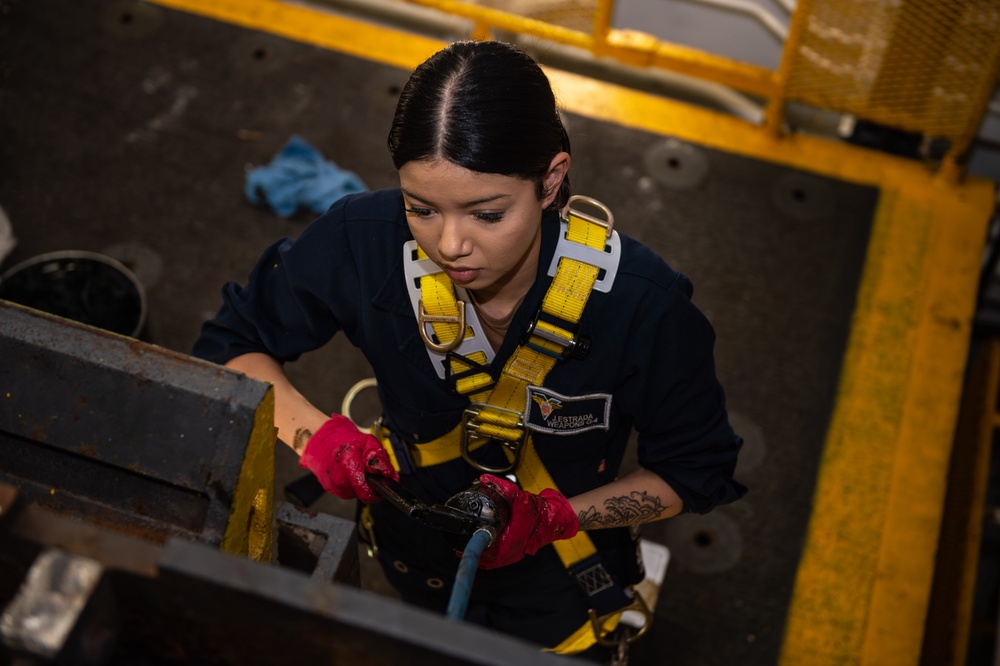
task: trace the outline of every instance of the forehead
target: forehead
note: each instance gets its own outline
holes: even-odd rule
[[[492,173],[475,172],[443,159],[409,161],[399,169],[400,184],[405,195],[429,203],[439,203],[464,204],[488,198],[514,198],[534,193],[533,182],[516,177]]]

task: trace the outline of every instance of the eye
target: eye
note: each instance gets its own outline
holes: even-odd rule
[[[418,217],[426,217],[430,216],[433,212],[430,208],[409,207],[405,207],[404,210],[406,213],[414,215]]]
[[[504,216],[504,212],[481,212],[473,214],[476,218],[481,221],[490,223],[495,222],[502,220]]]

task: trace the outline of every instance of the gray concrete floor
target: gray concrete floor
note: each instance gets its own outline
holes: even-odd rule
[[[267,163],[293,133],[301,134],[341,166],[357,172],[371,189],[397,184],[383,141],[406,72],[209,20],[137,3],[3,0],[0,39],[0,200],[20,242],[0,270],[44,253],[63,250],[99,251],[126,261],[143,280],[150,304],[143,339],[171,349],[188,352],[202,322],[218,307],[221,284],[244,278],[260,250],[275,239],[300,234],[311,215],[284,219],[249,204],[242,193],[246,167]],[[775,664],[811,500],[814,477],[829,416],[877,191],[693,146],[677,147],[664,138],[573,115],[567,120],[574,143],[574,189],[601,199],[615,211],[619,230],[647,243],[695,281],[695,300],[717,328],[717,369],[727,392],[734,423],[748,443],[737,474],[752,490],[745,500],[702,517],[689,516],[646,527],[645,536],[670,547],[673,556],[651,634],[634,648],[632,664]],[[293,379],[323,410],[338,411],[347,388],[369,375],[365,360],[341,338],[288,368]],[[276,455],[278,500],[286,483],[302,474],[289,450]],[[316,508],[339,515],[351,515],[354,508],[328,497]],[[683,148],[681,168],[669,169],[665,157]],[[382,592],[374,573],[365,585]]]

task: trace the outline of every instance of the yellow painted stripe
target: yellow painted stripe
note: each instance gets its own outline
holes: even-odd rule
[[[444,46],[442,42],[406,32],[391,30],[331,12],[326,12],[314,7],[301,6],[275,0],[146,0],[152,3],[248,28],[273,34],[404,69],[411,69]]]
[[[849,182],[879,187],[880,195],[838,391],[818,479],[812,515],[797,577],[780,661],[783,666],[839,664],[917,665],[943,504],[946,473],[962,384],[981,254],[994,197],[994,183],[973,179],[957,185],[935,176],[918,163],[811,136],[776,137],[746,121],[572,74],[548,69],[561,106],[569,112]],[[444,44],[433,40],[271,0],[155,0],[162,4],[409,70]]]

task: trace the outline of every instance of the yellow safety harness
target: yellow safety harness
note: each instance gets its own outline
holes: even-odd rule
[[[554,277],[531,328],[497,377],[488,366],[494,355],[473,311],[467,316],[464,290],[456,289],[447,275],[433,264],[413,240],[407,244],[407,276],[422,337],[440,375],[448,382],[450,390],[471,399],[460,425],[446,435],[431,442],[406,446],[407,461],[418,467],[433,466],[462,457],[474,468],[497,475],[515,472],[521,487],[536,494],[547,488],[558,488],[533,446],[530,430],[525,423],[529,387],[541,387],[549,371],[562,359],[585,354],[590,343],[578,335],[580,318],[593,290],[610,291],[620,256],[620,244],[613,228],[613,215],[602,203],[587,197],[573,196],[562,212],[560,240],[548,273]],[[596,642],[611,646],[618,644],[606,637],[617,625],[622,611],[639,611],[647,621],[631,640],[646,632],[653,616],[640,595],[616,585],[601,563],[599,554],[586,531],[581,530],[573,538],[552,543],[564,565],[576,578],[591,599],[591,620],[551,651],[570,655],[585,650]],[[474,453],[491,442],[501,446],[508,464],[488,467]],[[584,214],[572,206],[579,201],[605,212],[606,220]],[[379,432],[396,468],[401,468],[396,453],[385,432]]]

